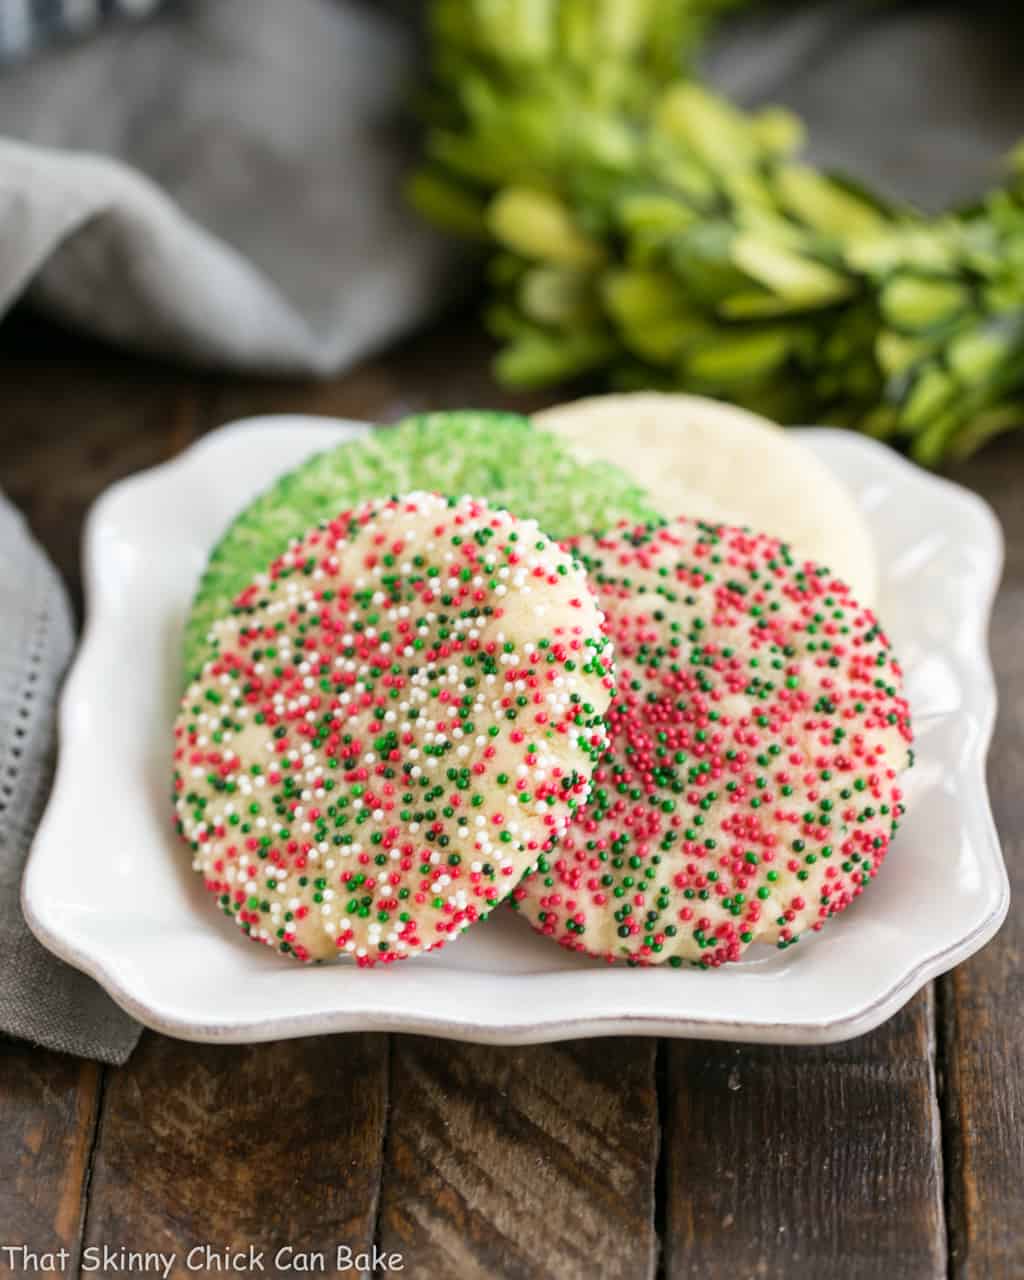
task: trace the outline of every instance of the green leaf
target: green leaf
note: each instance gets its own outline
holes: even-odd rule
[[[693,224],[697,217],[694,211],[672,196],[656,193],[641,193],[626,194],[618,203],[617,212],[619,224],[626,233],[652,232],[666,237]]]
[[[411,203],[424,217],[450,232],[468,239],[487,239],[488,232],[483,203],[466,189],[430,170],[420,170],[412,176],[407,186],[407,195]]]
[[[734,293],[724,298],[715,305],[715,312],[720,318],[730,320],[750,320],[778,318],[803,312],[807,310],[805,303],[785,298],[766,290],[750,290]]]
[[[769,107],[761,110],[750,118],[750,126],[756,140],[765,150],[779,156],[789,155],[799,149],[803,144],[805,136],[805,129],[801,120],[791,112],[782,107]]]
[[[934,344],[926,339],[914,338],[889,330],[882,330],[878,335],[875,342],[875,354],[880,368],[887,377],[898,377],[904,374],[934,349]]]
[[[999,367],[1010,355],[1010,345],[1005,336],[997,329],[991,328],[961,334],[951,342],[948,349],[948,361],[951,368],[960,380],[965,383],[981,384],[992,379]]]
[[[608,273],[602,281],[602,296],[608,313],[620,330],[627,347],[636,354],[657,364],[671,363],[693,340],[708,336],[710,329],[707,321],[690,306],[678,282],[665,272],[641,271],[617,271]]]
[[[545,265],[531,268],[523,274],[519,288],[519,300],[524,313],[530,318],[542,324],[563,329],[592,322],[599,314],[593,291],[593,276],[572,268]]]
[[[883,287],[880,297],[881,311],[887,323],[903,332],[922,332],[945,325],[958,318],[970,305],[970,293],[965,286],[954,280],[924,277],[905,274],[896,276]]]
[[[788,360],[794,349],[793,337],[788,331],[780,329],[768,329],[755,332],[717,335],[711,342],[697,348],[685,358],[682,366],[686,377],[713,384],[722,385],[759,379],[774,372]]]
[[[557,0],[455,0],[456,7],[461,4],[465,14],[464,20],[472,24],[475,43],[506,62],[536,63],[549,59],[556,49],[556,30]]]
[[[960,429],[951,443],[951,455],[957,462],[967,459],[983,445],[998,435],[1024,426],[1024,402],[1018,401],[1005,404],[979,414]]]
[[[723,172],[730,169],[754,167],[761,155],[761,148],[756,135],[742,114],[721,99],[692,82],[680,82],[669,87],[658,102],[654,114],[654,127],[684,145],[702,159],[712,171]]]
[[[899,414],[895,407],[887,405],[880,405],[869,412],[866,416],[861,419],[860,428],[863,432],[877,439],[886,439],[897,433],[899,426]]]
[[[900,414],[903,425],[915,432],[928,426],[937,415],[949,405],[956,395],[957,387],[955,380],[936,363],[928,366],[913,379],[910,391],[904,398]]]
[[[833,304],[850,296],[855,290],[855,283],[848,277],[751,234],[741,234],[732,242],[731,253],[733,262],[750,277],[783,298],[803,306],[816,307]]]
[[[868,234],[851,240],[842,246],[842,259],[853,270],[880,278],[900,268],[911,268],[925,272],[943,273],[955,269],[957,262],[957,246],[947,227],[915,223],[902,223],[874,234]]]
[[[790,213],[823,234],[837,238],[858,237],[875,234],[884,229],[886,222],[879,210],[863,199],[847,191],[834,181],[803,165],[792,164],[779,167],[774,175],[781,204]]]
[[[608,334],[582,333],[570,336],[550,334],[538,329],[514,340],[502,349],[495,361],[495,375],[505,385],[527,389],[537,388],[578,377],[605,364],[615,353],[615,343]]]
[[[616,270],[605,273],[602,282],[602,295],[609,311],[618,322],[629,325],[638,325],[668,318],[687,308],[685,297],[677,281],[666,272],[638,270]]]
[[[733,260],[732,247],[736,234],[735,227],[725,219],[699,221],[686,231],[672,238],[668,245],[667,260],[675,275],[684,282],[695,304],[714,306],[726,297],[749,288],[749,277]]]
[[[952,439],[962,427],[962,417],[956,410],[952,409],[943,414],[933,417],[928,426],[913,438],[911,444],[911,454],[921,465],[933,467],[938,464]]]
[[[509,187],[500,192],[491,203],[487,212],[487,223],[494,237],[501,243],[528,258],[582,268],[597,266],[604,262],[605,254],[601,244],[584,234],[575,224],[567,206],[555,196],[546,192],[525,188]]]

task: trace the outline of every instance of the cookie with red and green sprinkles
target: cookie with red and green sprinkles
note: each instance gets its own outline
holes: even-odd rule
[[[569,825],[607,743],[603,720],[613,685],[610,644],[603,632],[603,616],[577,559],[527,521],[478,500],[415,493],[347,510],[294,543],[239,596],[231,613],[213,627],[213,654],[186,692],[176,721],[174,791],[178,827],[220,908],[250,937],[306,962],[347,954],[364,967],[436,949],[490,912]]]
[[[528,418],[507,412],[456,410],[415,415],[316,455],[282,476],[238,514],[211,552],[185,627],[183,686],[197,676],[210,654],[209,631],[252,577],[309,528],[365,501],[413,491],[479,495],[524,517],[536,519],[545,532],[559,539],[610,527],[620,519],[657,519],[659,514],[635,482],[606,461],[581,462],[550,433],[535,429]]]
[[[793,556],[785,543],[743,530],[680,519],[660,525],[622,526],[608,536],[573,541],[602,606],[616,654],[617,688],[606,717],[610,746],[595,771],[588,805],[577,811],[566,835],[514,892],[513,902],[539,931],[571,949],[632,963],[715,966],[737,959],[755,941],[787,947],[851,904],[878,873],[903,810],[900,774],[910,764],[912,733],[899,664],[877,619],[828,571]]]

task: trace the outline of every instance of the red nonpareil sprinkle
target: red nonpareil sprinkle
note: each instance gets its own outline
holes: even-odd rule
[[[603,716],[613,685],[611,650],[597,603],[577,562],[535,526],[478,501],[417,494],[345,512],[286,549],[213,630],[214,654],[184,698],[175,729],[175,802],[180,830],[219,905],[254,939],[305,961],[346,953],[364,967],[436,948],[485,916],[566,826],[587,795],[590,774],[606,743]],[[244,864],[227,852],[244,847]]]
[[[911,730],[899,666],[876,619],[827,571],[794,559],[786,546],[767,536],[682,519],[656,527],[621,527],[608,536],[573,542],[608,618],[607,629],[617,653],[617,689],[607,717],[610,744],[594,774],[591,795],[554,851],[543,852],[536,872],[517,887],[513,901],[539,931],[568,947],[638,964],[691,962],[709,968],[738,958],[754,939],[787,946],[849,905],[878,872],[904,806],[897,777],[910,758]]]

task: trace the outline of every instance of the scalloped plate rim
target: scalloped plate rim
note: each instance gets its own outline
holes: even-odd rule
[[[35,937],[58,957],[93,977],[121,1007],[147,1026],[172,1036],[201,1042],[242,1043],[355,1030],[407,1032],[489,1044],[529,1044],[581,1037],[640,1034],[772,1043],[819,1044],[847,1039],[870,1031],[898,1011],[923,985],[976,952],[997,932],[1009,909],[1009,883],[987,793],[984,767],[995,723],[997,696],[986,636],[1003,560],[1002,533],[994,513],[984,499],[952,481],[924,471],[877,441],[837,428],[798,428],[807,440],[830,438],[847,447],[871,453],[915,482],[945,490],[955,500],[969,505],[987,528],[990,558],[978,618],[981,700],[974,708],[981,730],[970,761],[975,803],[980,803],[993,894],[988,914],[968,933],[924,955],[871,1000],[836,1018],[780,1021],[634,1014],[621,1010],[585,1016],[502,1020],[500,1015],[489,1021],[424,1013],[417,1015],[354,1008],[229,1020],[191,1017],[147,1002],[124,976],[124,967],[100,947],[83,946],[63,931],[54,913],[55,899],[47,893],[47,836],[54,814],[74,784],[69,743],[76,703],[103,638],[103,614],[89,609],[82,641],[61,693],[58,721],[61,750],[53,788],[31,850],[22,885],[22,910]],[[88,514],[82,541],[86,601],[95,600],[101,559],[99,534],[109,508],[128,488],[171,478],[209,450],[255,431],[292,425],[346,427],[355,435],[368,431],[368,424],[347,419],[299,414],[273,414],[236,420],[206,435],[176,457],[118,481],[97,498]],[[549,974],[517,974],[513,980],[545,981]],[[580,972],[581,981],[593,970]]]

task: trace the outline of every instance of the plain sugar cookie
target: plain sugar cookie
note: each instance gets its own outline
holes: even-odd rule
[[[240,596],[232,614],[213,626],[214,655],[185,694],[175,727],[175,804],[179,829],[220,908],[252,938],[305,961],[349,954],[364,966],[433,950],[488,914],[563,831],[587,793],[592,768],[607,744],[602,718],[612,689],[610,647],[602,632],[603,617],[579,565],[536,526],[477,500],[413,494],[349,510],[294,544]]]
[[[670,393],[638,392],[592,397],[561,405],[534,415],[534,422],[555,434],[583,460],[601,459],[618,465],[645,487],[664,516],[682,515],[758,529],[792,543],[801,555],[830,568],[848,583],[859,600],[874,606],[878,593],[878,568],[871,533],[864,515],[840,480],[793,434],[748,411],[707,398]]]
[[[853,600],[847,587],[830,573],[795,560],[783,543],[766,536],[679,519],[659,527],[626,525],[607,537],[580,539],[574,544],[597,591],[616,652],[617,689],[607,716],[610,746],[594,774],[589,802],[514,895],[515,904],[539,931],[569,948],[641,964],[690,962],[711,967],[736,958],[755,940],[787,946],[849,905],[879,871],[903,807],[899,776],[908,763],[911,731],[899,666],[873,613]]]

